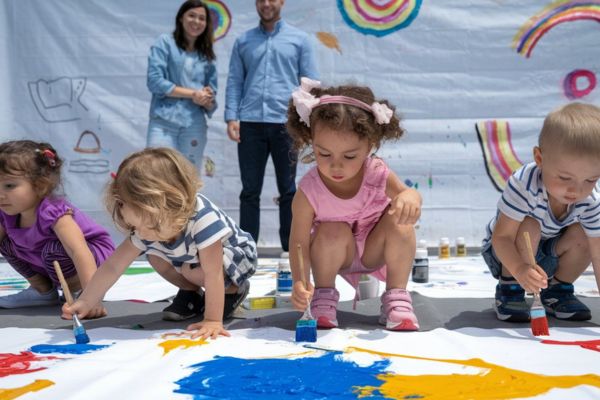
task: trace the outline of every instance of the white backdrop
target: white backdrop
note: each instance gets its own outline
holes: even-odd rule
[[[595,89],[595,75],[600,69],[600,1],[590,1],[587,9],[576,9],[576,1],[455,0],[406,0],[409,19],[395,18],[401,28],[373,35],[365,30],[372,24],[357,22],[352,27],[342,13],[353,1],[288,0],[283,10],[283,18],[313,35],[322,79],[326,84],[359,83],[371,86],[378,97],[387,98],[398,107],[408,132],[401,141],[385,146],[380,152],[400,177],[418,185],[425,202],[418,235],[434,245],[441,236],[465,236],[469,245],[480,245],[486,222],[493,216],[499,193],[489,176],[474,124],[489,120],[506,121],[511,128],[512,142],[500,142],[500,151],[491,150],[490,156],[513,167],[516,161],[530,162],[532,149],[546,112],[574,99],[599,105],[599,89]],[[150,96],[145,84],[148,48],[160,33],[171,31],[180,1],[110,0],[1,0],[0,11],[0,139],[29,138],[50,141],[67,161],[64,171],[66,192],[73,202],[115,232],[101,202],[102,188],[125,155],[144,146]],[[209,125],[209,142],[205,155],[215,163],[214,176],[205,176],[205,193],[237,220],[240,185],[235,144],[227,139],[223,117],[224,92],[230,51],[237,35],[258,23],[253,0],[222,0],[231,13],[231,26],[226,35],[215,43],[219,73],[218,109]],[[261,246],[278,246],[276,196],[273,172],[269,164],[262,200]],[[523,37],[519,30],[543,9],[570,20],[551,20],[538,22],[539,40],[528,57],[518,53],[512,41]],[[573,78],[570,91],[565,92],[564,79],[575,70],[585,70],[587,75]],[[385,12],[401,1],[370,0]]]

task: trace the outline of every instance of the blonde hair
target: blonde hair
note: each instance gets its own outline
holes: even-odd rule
[[[15,140],[0,144],[0,174],[5,175],[9,175],[22,177],[28,180],[38,195],[40,199],[47,197],[57,191],[61,186],[61,169],[63,162],[54,149],[50,144],[43,142],[37,142],[30,140]]]
[[[178,232],[183,229],[189,218],[193,215],[196,204],[196,194],[202,185],[195,168],[187,159],[175,150],[168,148],[147,148],[129,156],[121,163],[114,179],[108,186],[106,191],[105,202],[107,208],[117,226],[126,231],[131,231],[132,227],[125,222],[121,213],[122,204],[127,204],[141,219],[156,231],[160,231],[161,225],[168,224]]]
[[[600,108],[591,104],[575,103],[570,103],[553,111],[545,118],[542,130],[539,136],[539,147],[543,150],[552,152],[556,150],[567,153],[600,158]]]

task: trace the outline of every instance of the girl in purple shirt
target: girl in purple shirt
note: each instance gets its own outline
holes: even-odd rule
[[[13,308],[59,304],[58,290],[59,282],[53,266],[53,261],[58,261],[70,289],[75,292],[85,288],[97,268],[114,250],[114,245],[107,231],[64,199],[54,194],[61,182],[61,170],[62,162],[51,145],[27,140],[18,140],[0,144],[0,252],[12,267],[30,283],[30,287],[16,294],[0,297],[0,308]],[[86,318],[94,318],[106,315],[106,311],[99,302]]]

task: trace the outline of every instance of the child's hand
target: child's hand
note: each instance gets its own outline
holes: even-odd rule
[[[410,197],[404,198],[401,193],[391,200],[389,211],[388,209],[388,214],[396,216],[396,224],[405,225],[414,225],[419,220],[421,213],[421,204]]]
[[[303,281],[296,281],[293,285],[292,295],[291,300],[293,305],[296,310],[303,311],[306,309],[312,296],[314,291],[314,287],[311,283],[307,282],[308,290],[304,287]]]
[[[87,319],[92,319],[99,318],[103,317],[107,315],[107,311],[103,305],[102,302],[100,302],[91,308],[84,318]]]
[[[221,321],[215,321],[203,320],[203,321],[189,325],[185,330],[192,331],[196,330],[191,336],[192,339],[198,338],[205,339],[209,338],[216,339],[219,335],[226,336],[230,336],[230,334],[224,327]]]
[[[77,314],[79,318],[85,318],[89,314],[93,307],[81,300],[76,300],[72,305],[64,304],[62,308],[62,313],[61,318],[71,320],[74,314]]]
[[[536,264],[535,266],[527,265],[522,266],[515,272],[514,276],[515,278],[527,293],[539,293],[542,288],[547,288],[548,277],[544,270],[540,266]]]

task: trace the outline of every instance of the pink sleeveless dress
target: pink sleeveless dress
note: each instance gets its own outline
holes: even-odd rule
[[[300,181],[298,187],[305,194],[315,213],[315,218],[313,222],[313,232],[320,222],[345,222],[351,226],[356,242],[356,250],[355,257],[351,266],[339,272],[356,290],[361,274],[370,274],[382,281],[386,279],[386,265],[373,269],[368,269],[364,267],[361,261],[367,237],[379,220],[391,200],[385,193],[387,179],[389,174],[389,169],[381,158],[372,157],[365,160],[364,174],[362,184],[355,196],[350,199],[342,199],[337,197],[328,190],[318,173],[317,167],[313,167]]]

